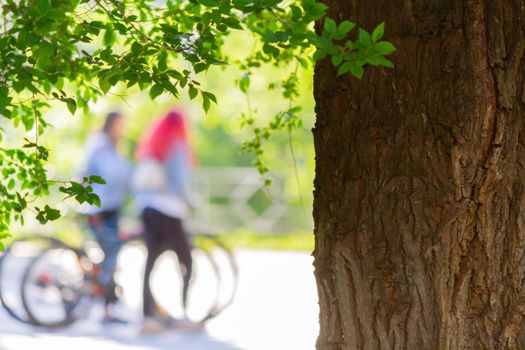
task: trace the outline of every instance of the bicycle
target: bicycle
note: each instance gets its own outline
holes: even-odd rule
[[[28,324],[32,324],[22,304],[20,296],[21,284],[21,278],[31,261],[44,250],[50,247],[62,245],[61,241],[51,237],[41,236],[26,236],[12,242],[0,257],[0,303],[9,315],[16,320]]]
[[[97,282],[97,276],[99,269],[96,257],[96,245],[88,240],[81,248],[75,248],[55,238],[47,238],[36,236],[14,242],[6,251],[0,260],[0,301],[9,314],[17,320],[36,326],[51,328],[59,328],[67,326],[86,316],[89,312],[92,300],[102,298],[102,289]],[[209,273],[205,278],[210,278],[210,271],[215,281],[215,287],[212,294],[207,296],[207,303],[202,294],[197,301],[197,293],[190,295],[187,307],[182,310],[183,315],[198,323],[204,323],[219,314],[233,302],[237,288],[238,270],[233,253],[218,237],[207,234],[193,235],[194,247],[193,253],[196,264],[195,274],[192,279],[192,291],[194,285],[199,283],[199,266]],[[23,272],[19,293],[21,300],[16,306],[6,301],[3,285],[1,278],[5,264],[11,258],[14,247],[24,241],[33,243],[42,242],[42,247],[30,260]],[[123,252],[130,249],[144,249],[140,239],[135,238],[126,242]],[[227,278],[230,283],[226,283]]]

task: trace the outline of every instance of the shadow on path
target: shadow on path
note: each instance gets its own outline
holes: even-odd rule
[[[138,325],[129,325],[104,327],[100,325],[86,324],[76,326],[66,329],[54,331],[26,326],[16,326],[10,327],[4,323],[0,340],[0,350],[40,349],[45,350],[53,350],[70,349],[81,350],[85,349],[96,350],[110,349],[115,350],[127,349],[134,350],[158,349],[163,350],[179,349],[190,350],[243,350],[238,347],[210,337],[205,331],[197,332],[187,332],[172,330],[153,335],[140,335]]]

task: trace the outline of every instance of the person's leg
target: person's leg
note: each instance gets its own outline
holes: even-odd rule
[[[142,218],[145,230],[144,237],[147,250],[147,257],[144,275],[143,294],[143,311],[145,317],[153,317],[156,313],[156,302],[152,293],[150,285],[150,277],[156,261],[162,252],[162,243],[160,239],[158,226],[161,219],[158,212],[147,207],[142,214]]]
[[[182,300],[183,306],[187,305],[189,286],[192,273],[192,261],[191,252],[192,248],[184,230],[181,220],[168,216],[156,211],[155,220],[160,240],[159,244],[162,246],[162,251],[169,249],[175,252],[179,261],[183,277]],[[151,319],[143,325],[143,332],[150,333],[161,331],[166,327],[174,327],[179,329],[183,329],[187,331],[197,331],[202,329],[202,324],[193,322],[185,318],[181,319],[177,319],[162,314],[161,310],[156,309],[156,313],[159,318],[155,321]]]
[[[118,230],[118,213],[115,212],[110,215],[104,215],[99,217],[98,224],[91,223],[91,228],[100,246],[104,253],[104,259],[100,265],[100,273],[98,277],[98,281],[104,289],[106,312],[106,316],[110,317],[109,312],[110,305],[115,303],[117,301],[116,288],[116,284],[114,279],[117,263],[117,257],[123,243],[119,237]]]
[[[193,263],[191,254],[192,248],[182,222],[180,219],[176,218],[167,217],[167,222],[163,227],[163,235],[169,244],[169,248],[173,250],[176,254],[180,265],[183,283],[182,292],[182,303],[185,308],[187,306],[189,287],[192,274],[192,267]]]
[[[104,269],[106,272],[101,283],[104,285],[106,294],[105,293],[106,305],[113,304],[117,301],[115,275],[117,267],[117,259],[124,242],[120,238],[118,230],[118,215],[114,214],[106,219],[106,225],[109,229],[107,243],[105,249]]]

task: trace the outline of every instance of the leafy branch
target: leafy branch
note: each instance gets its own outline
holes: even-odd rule
[[[256,1],[234,0],[168,0],[163,7],[155,7],[150,0],[123,1],[109,0],[4,0],[0,5],[3,26],[0,41],[0,114],[10,127],[34,134],[34,141],[26,140],[21,147],[5,145],[2,139],[6,132],[0,128],[0,168],[3,178],[0,188],[0,239],[5,238],[12,220],[23,222],[25,209],[35,212],[37,220],[43,223],[58,218],[61,213],[50,204],[34,206],[34,198],[45,198],[56,184],[48,180],[45,167],[50,151],[42,146],[48,126],[45,115],[52,101],[62,101],[73,116],[80,109],[87,113],[89,104],[108,94],[117,85],[148,91],[152,100],[167,92],[176,97],[184,90],[192,100],[200,96],[205,112],[218,102],[214,94],[199,85],[199,75],[217,66],[236,65],[248,73],[238,81],[239,88],[247,94],[248,110],[244,123],[253,133],[253,138],[245,143],[244,149],[254,154],[256,164],[262,174],[269,170],[262,158],[264,144],[274,132],[285,130],[289,133],[302,125],[301,108],[293,102],[298,93],[297,69],[284,81],[275,83],[273,87],[281,89],[283,99],[289,101],[287,109],[277,114],[268,125],[261,125],[249,101],[250,72],[268,64],[278,67],[296,66],[303,69],[322,59],[329,59],[339,74],[362,78],[367,65],[389,67],[394,66],[386,57],[395,51],[393,44],[382,40],[385,24],[380,24],[371,33],[359,28],[356,40],[349,37],[356,25],[349,21],[336,22],[326,16],[327,6],[314,0],[264,0]],[[233,31],[251,31],[257,38],[253,52],[243,61],[231,59],[222,52]],[[102,180],[89,177],[80,182],[67,182],[57,188],[68,198],[96,205],[100,201],[92,192],[92,185]],[[314,23],[323,21],[320,33],[315,32]],[[187,63],[188,69],[178,69],[180,61]]]

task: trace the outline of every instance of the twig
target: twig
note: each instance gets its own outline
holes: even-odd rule
[[[35,143],[36,147],[35,148],[36,156],[36,160],[38,161],[40,157],[39,150],[39,128],[37,112],[36,107],[36,102],[34,93],[33,92],[32,101],[34,118],[35,128]]]
[[[113,0],[109,0],[109,3],[113,4],[116,8],[119,13],[120,13],[122,20],[128,24],[133,30],[137,34],[142,37],[142,39],[154,45],[165,49],[165,50],[182,53],[184,52],[184,49],[179,49],[172,47],[167,46],[155,40],[148,36],[144,33],[131,21],[128,18],[122,11],[119,7],[117,2]],[[106,13],[112,19],[116,20],[111,12],[102,4],[100,0],[95,0],[99,5]],[[132,31],[130,34],[133,35]]]
[[[293,144],[292,131],[290,127],[288,125],[288,136],[289,146],[292,157],[293,162],[297,188],[300,202],[303,207],[304,205],[304,199],[302,195],[300,183],[300,179],[298,169],[297,160],[294,149]],[[296,80],[299,66],[299,62],[296,62],[296,66],[293,75]],[[294,97],[290,96],[289,103],[289,111],[292,107],[293,103],[293,98]]]

